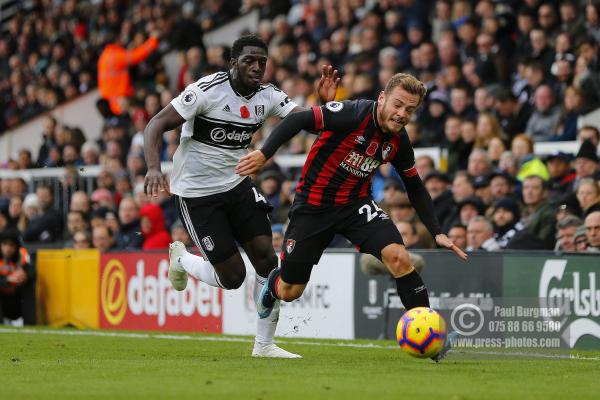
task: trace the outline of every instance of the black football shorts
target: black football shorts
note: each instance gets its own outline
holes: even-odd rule
[[[308,283],[313,266],[318,263],[323,252],[336,234],[341,234],[357,247],[360,252],[370,254],[381,260],[381,251],[387,246],[394,243],[403,244],[402,238],[398,230],[384,211],[379,208],[372,198],[367,198],[358,200],[347,205],[332,207],[321,207],[294,203],[290,211],[290,221],[285,235],[282,262],[282,278],[284,282],[292,284],[303,284]]]
[[[205,258],[215,265],[226,260],[239,251],[236,243],[243,244],[257,236],[266,235],[271,236],[271,227],[268,217],[272,207],[252,181],[248,178],[229,191],[207,196],[195,198],[187,198],[175,196],[176,205],[178,214],[188,233]]]

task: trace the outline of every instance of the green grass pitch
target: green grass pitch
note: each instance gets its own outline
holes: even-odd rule
[[[302,360],[281,360],[251,359],[251,338],[196,335],[163,335],[155,333],[139,333],[38,329],[0,328],[0,399],[178,399],[303,399],[476,399],[597,399],[600,392],[600,352],[579,352],[580,358],[572,359],[538,351],[532,354],[476,351],[452,352],[441,364],[410,358],[390,341],[338,341],[289,339],[279,341],[282,347],[304,355]]]

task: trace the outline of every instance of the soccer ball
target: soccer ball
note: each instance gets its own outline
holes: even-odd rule
[[[398,322],[396,331],[398,343],[403,351],[414,357],[421,358],[430,358],[439,353],[443,346],[446,338],[446,325],[445,321],[441,315],[433,309],[426,307],[418,307],[410,310],[405,313]]]

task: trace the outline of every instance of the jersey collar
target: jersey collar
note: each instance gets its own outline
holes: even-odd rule
[[[375,127],[379,132],[383,133],[383,131],[379,125],[376,118],[377,114],[378,101],[373,101],[372,115],[372,119]]]
[[[236,95],[246,100],[250,100],[257,93],[262,90],[261,86],[259,84],[259,88],[256,90],[247,95],[242,95],[241,93],[237,92],[232,83],[231,79],[232,79],[229,71],[227,71],[227,75],[229,82],[231,88]]]

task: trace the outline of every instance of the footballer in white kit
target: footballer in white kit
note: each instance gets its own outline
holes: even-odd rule
[[[144,132],[144,148],[148,170],[145,180],[145,192],[156,197],[159,190],[166,190],[168,184],[160,169],[159,156],[162,132],[174,129],[183,124],[180,144],[173,158],[173,170],[170,181],[170,190],[175,197],[178,213],[192,239],[204,257],[189,254],[181,241],[170,244],[170,259],[169,278],[176,290],[185,290],[188,274],[210,285],[227,289],[238,289],[245,279],[246,269],[237,244],[242,246],[256,271],[254,295],[256,301],[270,271],[277,267],[277,258],[272,247],[271,230],[268,214],[272,207],[250,179],[236,174],[235,168],[240,158],[246,154],[253,135],[268,117],[276,116],[284,119],[290,112],[303,110],[274,85],[261,85],[267,62],[267,46],[259,37],[251,35],[238,38],[232,46],[231,70],[209,75],[188,86],[181,94],[151,119]],[[301,356],[285,351],[274,344],[273,339],[279,315],[278,305],[269,318],[258,319],[256,339],[252,354],[256,357],[299,358]],[[324,67],[318,91],[322,102],[333,100],[339,80],[330,66]]]
[[[183,125],[180,144],[173,158],[173,171],[170,182],[170,188],[172,193],[185,198],[201,197],[225,192],[239,185],[245,179],[235,173],[235,167],[241,157],[247,154],[247,148],[251,141],[253,135],[262,125],[266,118],[274,116],[283,118],[297,106],[284,92],[272,85],[260,85],[256,91],[244,96],[236,92],[231,85],[229,72],[220,72],[202,78],[188,87],[170,103],[186,121]]]

